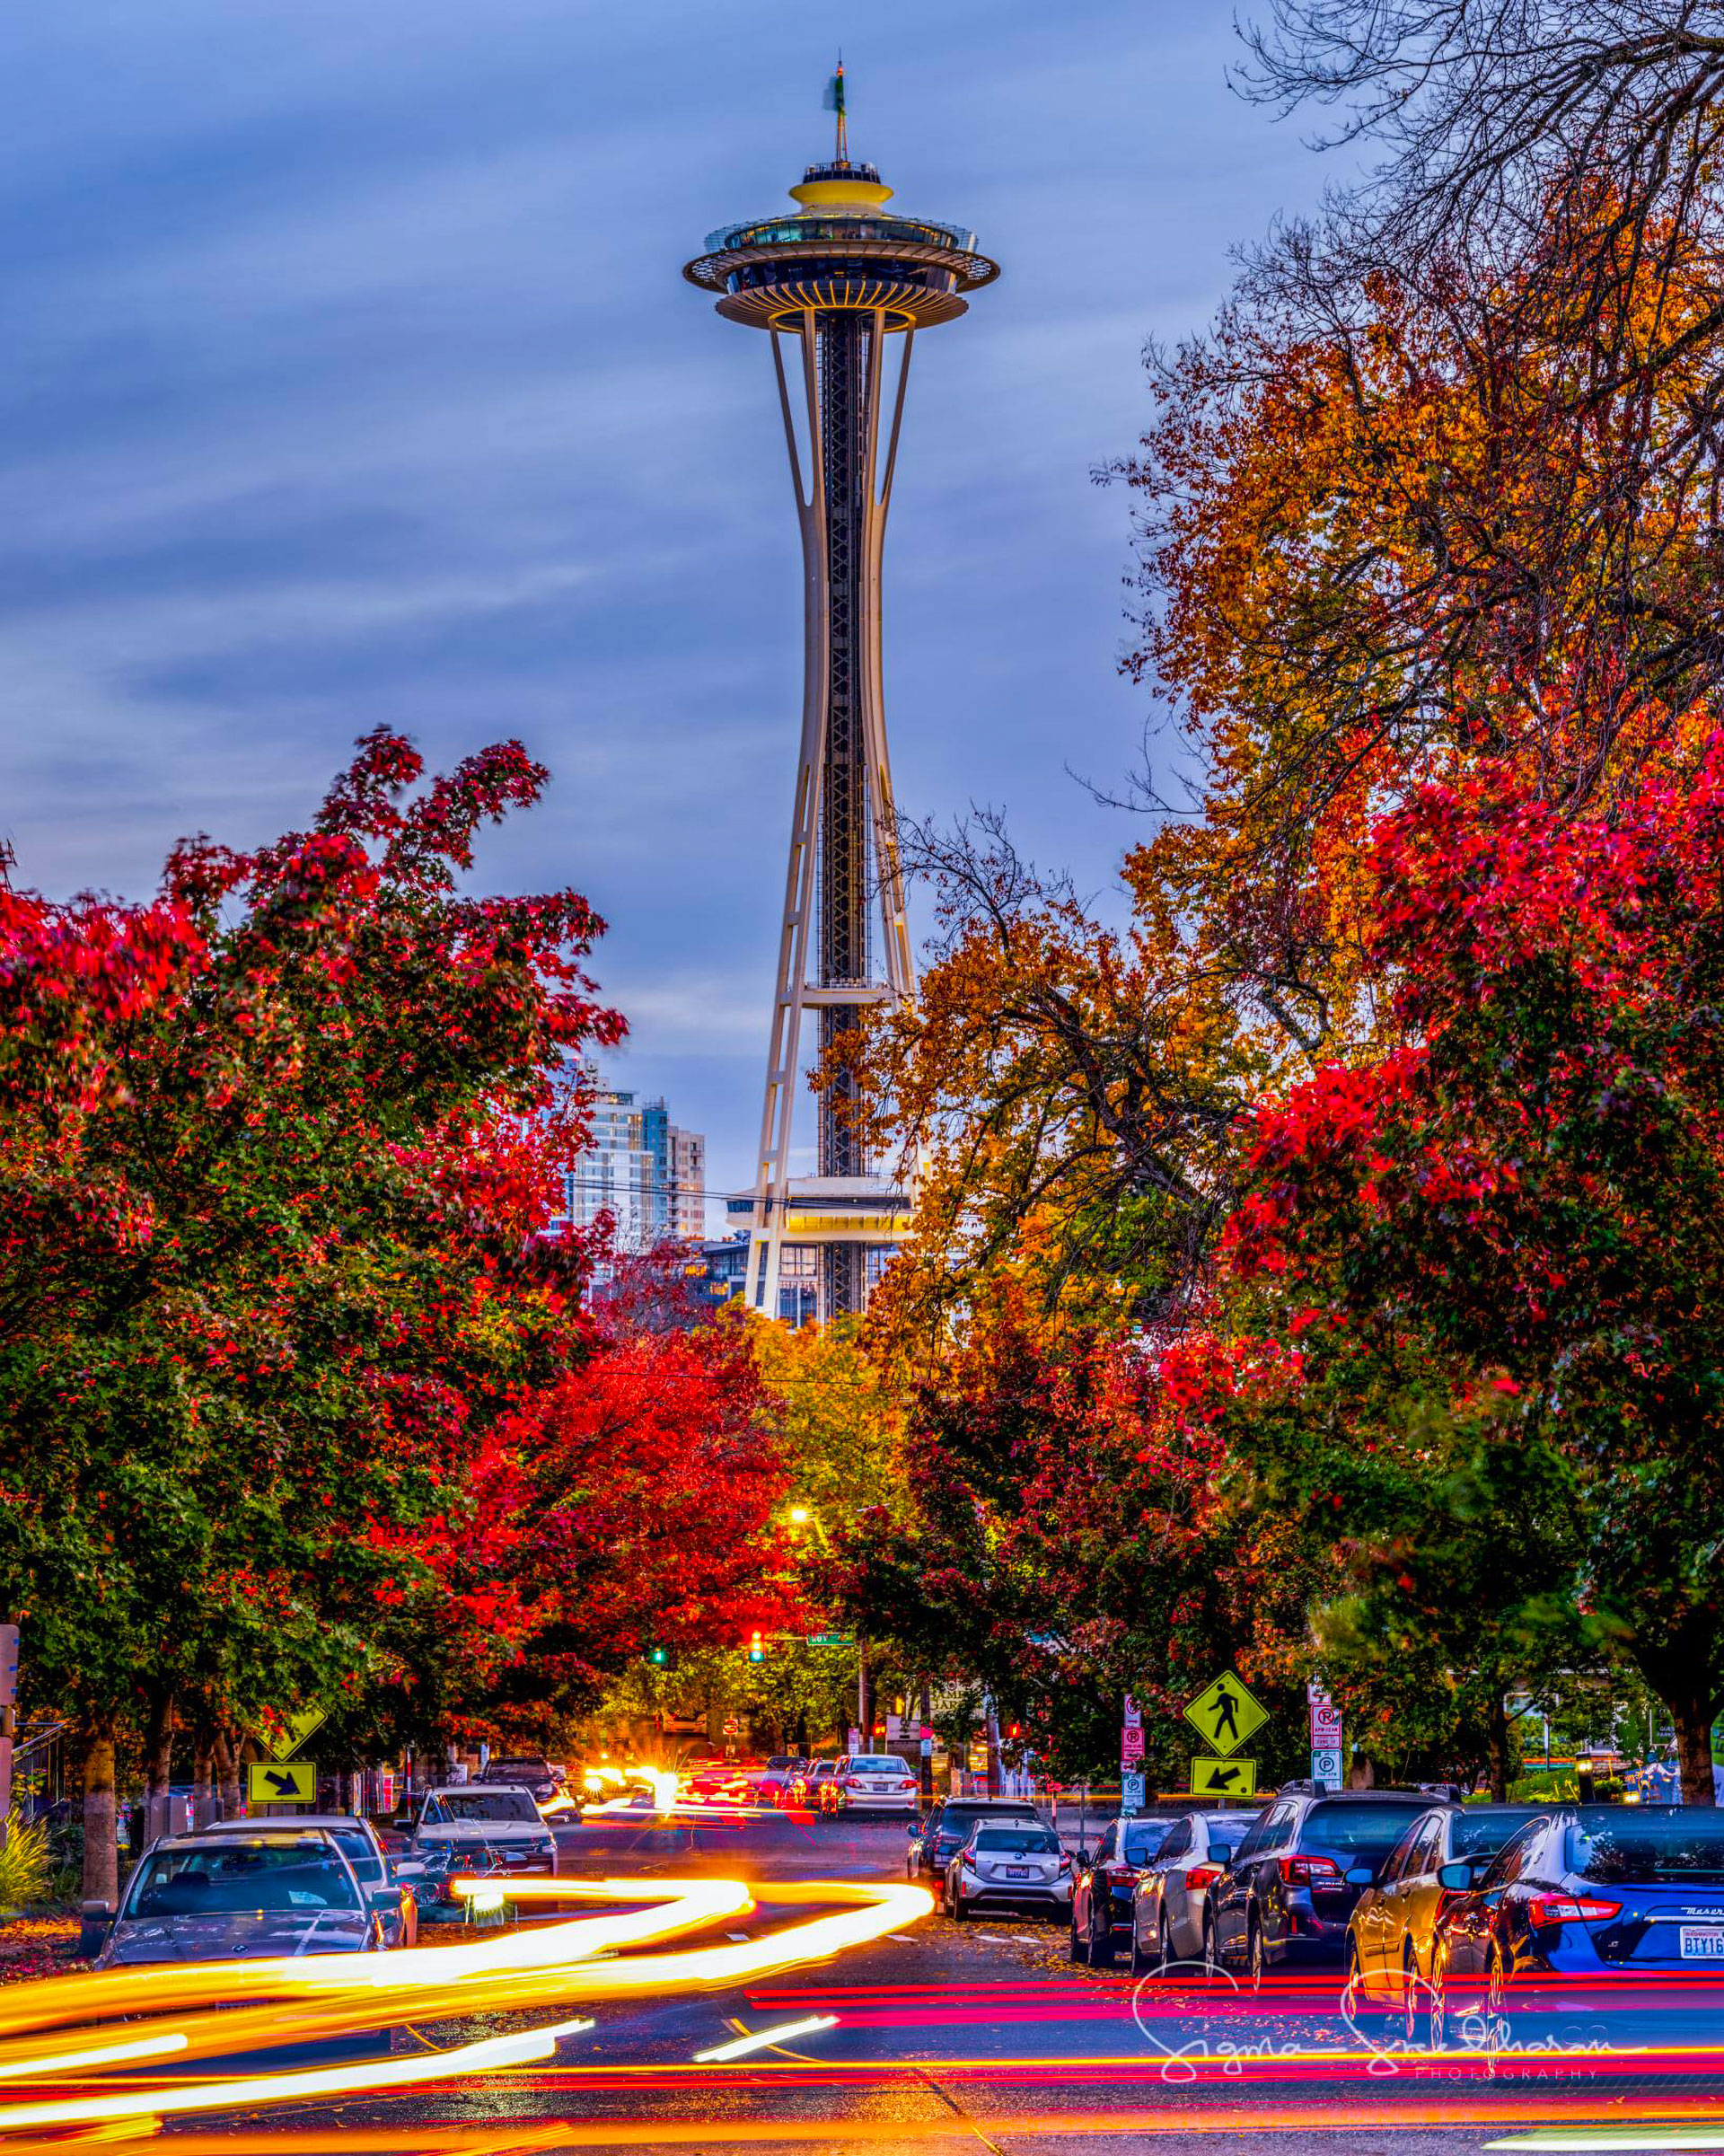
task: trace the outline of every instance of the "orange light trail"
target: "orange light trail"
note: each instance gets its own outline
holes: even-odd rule
[[[505,1882],[512,1899],[601,1900],[637,1905],[538,1926],[467,1946],[417,1948],[363,1958],[334,1955],[107,1972],[40,1981],[0,1993],[0,2075],[43,2083],[75,2069],[86,2077],[101,2065],[87,2024],[118,2015],[149,2017],[135,2037],[102,2047],[109,2064],[142,2060],[145,2044],[192,2059],[345,2035],[383,2033],[405,2018],[438,2020],[567,2004],[571,1998],[661,1996],[673,1990],[720,1988],[835,1954],[928,1914],[932,1899],[919,1888],[832,1882],[752,1888],[743,1880],[515,1880]],[[172,2115],[389,2090],[526,2064],[553,2056],[559,2037],[593,2025],[563,2018],[550,2026],[406,2060],[383,2059],[335,2067],[227,2077],[194,2084],[128,2076],[123,2085],[0,2107],[0,2132],[148,2121]],[[599,1959],[707,1927],[766,1901],[838,1902],[840,1908],[736,1943]],[[496,1880],[456,1881],[469,1893],[496,1888]]]

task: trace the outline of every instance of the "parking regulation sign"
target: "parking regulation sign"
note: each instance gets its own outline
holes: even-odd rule
[[[1314,1750],[1311,1754],[1311,1779],[1333,1788],[1339,1788],[1341,1778],[1341,1755],[1340,1750]]]
[[[1128,1814],[1138,1812],[1143,1808],[1146,1800],[1145,1778],[1140,1773],[1124,1773],[1121,1776],[1121,1812]]]

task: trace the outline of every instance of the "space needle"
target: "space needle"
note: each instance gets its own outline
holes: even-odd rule
[[[912,1196],[870,1158],[847,1113],[857,1080],[841,1070],[814,1102],[814,1175],[790,1174],[806,1069],[860,1025],[866,1008],[910,997],[916,989],[889,770],[882,678],[882,561],[914,334],[964,314],[969,293],[994,280],[998,265],[977,251],[973,233],[887,209],[893,194],[873,165],[849,160],[842,63],[827,94],[837,120],[833,159],[809,166],[785,214],[715,231],[683,276],[716,296],[721,317],[769,333],[803,542],[805,608],[804,704],[755,1186],[730,1210],[750,1222],[749,1293],[754,1306],[777,1316],[787,1249],[814,1248],[821,1320],[862,1311],[870,1282],[869,1250],[884,1252],[910,1230]],[[817,1035],[805,1039],[807,1013],[818,1012]]]

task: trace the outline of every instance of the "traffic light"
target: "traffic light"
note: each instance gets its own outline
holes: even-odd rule
[[[749,1644],[748,1658],[751,1663],[759,1664],[764,1660],[764,1650],[761,1632],[757,1629],[752,1632]]]
[[[661,1668],[667,1667],[670,1661],[670,1650],[664,1645],[655,1644],[649,1648],[646,1658],[651,1665]]]

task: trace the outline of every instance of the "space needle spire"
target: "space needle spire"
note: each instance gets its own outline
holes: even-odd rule
[[[870,1280],[869,1251],[886,1252],[909,1231],[913,1197],[869,1157],[853,1125],[854,1079],[840,1072],[814,1105],[814,1175],[792,1175],[807,1069],[859,1025],[868,1007],[912,997],[916,990],[891,786],[882,684],[882,561],[914,334],[966,312],[966,295],[999,274],[969,231],[889,211],[893,193],[874,166],[849,159],[842,57],[825,96],[837,119],[834,158],[808,167],[785,214],[717,230],[683,275],[715,295],[721,317],[769,333],[796,497],[805,568],[805,699],[754,1191],[731,1205],[752,1227],[748,1292],[754,1306],[777,1316],[790,1252],[812,1250],[822,1321],[863,1309]]]

